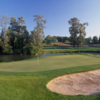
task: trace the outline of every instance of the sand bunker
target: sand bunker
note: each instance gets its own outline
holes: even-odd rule
[[[100,93],[100,70],[96,70],[92,71],[84,72],[80,73],[70,74],[58,77],[52,80],[47,84],[47,88],[54,92],[55,92],[65,95],[88,95]]]

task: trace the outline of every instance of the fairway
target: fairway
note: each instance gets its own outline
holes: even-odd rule
[[[100,58],[98,57],[93,56],[89,55],[79,55],[73,54],[75,55],[64,55],[48,57],[39,58],[39,66],[37,60],[38,59],[30,59],[21,61],[5,63],[0,63],[0,100],[100,100],[100,96],[99,94],[87,96],[82,95],[74,96],[63,95],[52,92],[48,89],[47,90],[46,84],[51,80],[59,76],[67,74],[80,72],[92,70],[96,69],[100,69]]]
[[[85,55],[79,55],[73,54],[75,55],[62,55],[58,56],[46,57],[41,57],[37,59],[39,60],[35,59],[31,59],[20,61],[12,62],[4,63],[0,63],[0,71],[16,72],[34,72],[43,71],[52,70],[66,68],[71,67],[82,66],[91,65],[100,64],[100,58],[98,57],[91,56]]]
[[[100,100],[100,33],[100,21],[99,23],[100,17],[100,11],[99,13],[100,5],[100,0],[42,0],[0,0],[0,15],[1,13],[0,20],[0,100]]]

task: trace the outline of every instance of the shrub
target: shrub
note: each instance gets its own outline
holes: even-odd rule
[[[33,46],[31,52],[31,54],[35,55],[36,54],[40,52],[41,50],[42,49],[37,46]]]
[[[13,54],[19,54],[17,55],[22,54],[22,50],[20,49],[15,49],[13,52]]]
[[[31,54],[32,48],[32,46],[24,46],[22,50],[22,53],[25,54]]]
[[[35,54],[40,52],[40,48],[37,46],[24,46],[22,50],[22,53],[25,54],[31,54],[35,55]]]
[[[3,54],[13,54],[13,51],[9,49],[5,48],[3,50]]]

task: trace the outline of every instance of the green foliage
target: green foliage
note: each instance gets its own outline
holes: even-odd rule
[[[87,38],[86,37],[84,42],[86,43],[84,44],[90,44],[92,42],[92,38],[90,37]]]
[[[67,43],[65,42],[70,40],[69,37],[56,36],[53,36],[59,41],[57,42]]]
[[[3,43],[1,38],[0,40],[0,54],[2,54],[3,47]]]
[[[40,48],[37,46],[33,46],[31,52],[31,54],[35,54],[34,55],[39,53],[40,52]]]
[[[22,50],[23,54],[33,54],[34,55],[39,53],[40,52],[40,48],[37,46],[25,46],[25,48],[24,46]]]
[[[4,54],[13,54],[13,51],[9,49],[5,48],[4,48],[2,52]]]
[[[99,44],[99,40],[97,36],[94,36],[93,39],[93,43],[97,44],[98,42]]]
[[[51,43],[57,43],[59,41],[55,38],[57,37],[52,37],[49,35],[44,39],[44,43],[50,44]]]
[[[31,54],[32,50],[32,47],[30,46],[24,46],[23,49],[23,54],[27,55],[25,54]]]
[[[69,37],[56,36],[52,36],[48,35],[44,40],[43,42],[48,44],[52,43],[56,43],[59,42],[64,43],[68,42],[69,44]]]
[[[46,20],[43,20],[43,16],[39,15],[35,15],[33,16],[34,18],[34,22],[36,22],[36,26],[34,30],[34,31],[31,32],[32,35],[30,36],[33,38],[31,38],[34,46],[37,46],[41,48],[42,47],[42,43],[44,38],[44,28],[45,28],[44,24],[46,24]]]
[[[99,44],[100,42],[100,35],[99,37]]]
[[[40,15],[35,15],[34,17],[34,21],[38,24],[37,25],[34,30],[35,31],[31,33],[33,34],[29,34],[28,30],[27,32],[27,27],[25,25],[25,21],[23,17],[22,16],[17,19],[15,17],[11,17],[9,24],[10,24],[7,30],[8,19],[7,19],[8,17],[7,16],[3,16],[3,17],[4,18],[0,19],[0,23],[2,31],[1,30],[0,37],[0,54],[34,54],[39,52],[40,47],[42,47],[42,43],[44,36],[44,31],[43,33],[44,25],[42,25],[46,23],[46,21],[42,19],[44,17]]]
[[[82,23],[84,24],[80,23],[79,19],[74,17],[75,18],[70,19],[69,23],[71,26],[70,28],[69,26],[69,31],[71,35],[70,37],[70,41],[74,48],[77,44],[77,47],[84,45],[83,44],[84,39],[86,35],[85,29],[86,27],[84,26],[89,24],[86,23]]]
[[[21,17],[16,20],[15,16],[14,18],[13,16],[10,21],[10,28],[9,28],[12,32],[13,33],[13,37],[14,37],[12,41],[13,43],[12,42],[13,46],[12,44],[14,50],[15,49],[22,49],[25,45],[29,44],[29,40],[28,42],[29,38],[29,34],[27,30],[25,24],[24,26],[25,22],[23,18],[24,17]]]
[[[14,51],[13,49],[13,54],[17,54],[18,55],[22,54],[22,50],[20,49],[15,49]]]

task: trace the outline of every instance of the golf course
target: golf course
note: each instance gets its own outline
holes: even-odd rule
[[[100,0],[0,0],[0,59],[0,100],[100,100],[100,21],[100,11],[99,13],[100,5]]]
[[[33,58],[25,60],[20,61],[4,62],[0,63],[0,99],[3,100],[99,100],[100,98],[100,94],[92,95],[64,95],[54,92],[50,91],[46,86],[49,81],[55,78],[63,75],[67,75],[72,73],[76,73],[88,71],[93,70],[100,69],[100,57],[97,57],[93,55],[87,54],[68,54],[64,55],[60,55],[56,56],[44,57]]]

